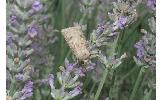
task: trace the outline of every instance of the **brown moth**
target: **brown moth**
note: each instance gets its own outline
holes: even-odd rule
[[[77,27],[70,27],[65,29],[61,29],[63,30],[61,31],[65,39],[69,46],[72,50],[78,60],[84,60],[88,59],[88,58],[90,55],[90,53],[87,47],[87,43],[85,42],[87,42],[84,36],[84,33],[82,31],[80,26],[75,26]]]

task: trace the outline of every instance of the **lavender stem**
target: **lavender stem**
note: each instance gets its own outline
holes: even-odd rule
[[[97,90],[94,100],[98,100],[98,98],[100,94],[106,79],[108,72],[108,70],[106,68],[105,71],[104,71],[102,79]]]

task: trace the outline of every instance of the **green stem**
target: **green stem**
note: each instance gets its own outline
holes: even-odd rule
[[[122,77],[120,81],[121,82],[122,81],[132,74],[138,67],[136,67],[136,66],[132,68],[128,73],[123,76]]]
[[[89,96],[87,96],[88,100],[90,100],[91,96],[92,93],[95,88],[96,84],[97,83],[94,83],[90,90],[89,94],[88,92]]]
[[[142,68],[141,68],[137,78],[134,86],[131,94],[129,100],[134,100],[134,98],[138,89],[140,85],[140,83],[142,79],[144,71],[145,69],[143,65]]]
[[[87,15],[88,14],[84,13],[83,14],[79,22],[79,24],[81,24],[82,25]]]
[[[15,79],[10,80],[12,81],[11,84],[9,95],[12,96],[14,95],[15,85]]]
[[[102,89],[106,79],[108,72],[108,70],[106,68],[105,71],[104,71],[102,79],[97,90],[94,100],[98,100],[98,98]]]
[[[143,100],[151,100],[151,95],[153,90],[152,89],[144,96]]]
[[[64,14],[64,0],[62,0],[61,3],[61,21],[62,19],[61,24],[61,28],[65,27],[64,26],[64,19],[65,15]]]
[[[96,85],[96,83],[94,83],[91,89],[89,94],[91,94],[94,89]]]
[[[61,36],[61,50],[60,59],[60,63],[58,64],[63,64],[62,63],[64,60],[64,55],[65,51],[64,48],[65,50],[64,46],[65,47],[64,43],[64,39],[62,35]],[[61,21],[60,32],[62,28],[63,30],[64,24],[64,16],[65,18],[64,13],[64,0],[61,0]],[[59,66],[60,66],[61,65],[59,65]]]

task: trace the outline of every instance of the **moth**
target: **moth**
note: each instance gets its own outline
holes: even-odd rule
[[[78,60],[84,60],[88,59],[90,55],[90,51],[88,49],[87,42],[84,36],[84,33],[82,31],[80,26],[74,26],[76,27],[71,27],[64,29],[61,31],[65,39],[69,46],[72,50],[74,54]]]
[[[64,37],[69,46],[73,52],[77,59],[78,60],[77,65],[82,66],[82,68],[85,68],[86,64],[87,60],[88,61],[90,54],[90,52],[87,45],[87,42],[80,26],[74,26],[76,27],[71,27],[64,29],[61,30],[62,34]]]

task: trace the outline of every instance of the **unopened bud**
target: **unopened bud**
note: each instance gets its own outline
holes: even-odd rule
[[[14,59],[14,63],[17,64],[19,63],[19,58],[17,57],[15,58]]]

